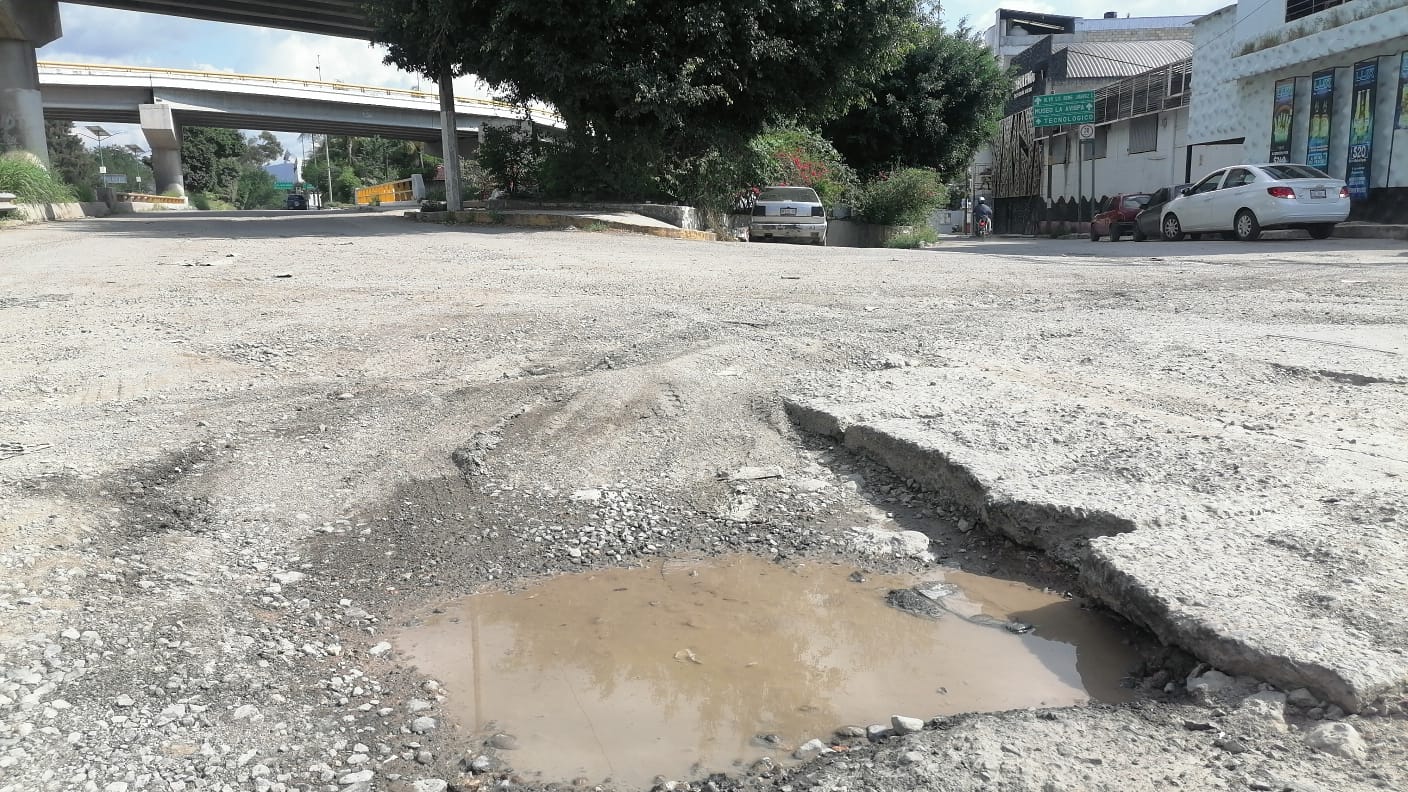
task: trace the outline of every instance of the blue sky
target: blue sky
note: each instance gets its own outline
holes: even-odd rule
[[[390,87],[415,88],[419,78],[382,64],[382,51],[361,41],[66,4],[61,5],[64,36],[40,51],[40,60],[196,69],[289,77],[317,78],[319,62],[323,80]],[[980,32],[990,26],[999,7],[1099,18],[1107,9],[1134,16],[1207,13],[1228,4],[1229,0],[1185,0],[1175,4],[1162,0],[1068,0],[1061,2],[1014,0],[1001,4],[980,0],[957,0],[943,4],[946,20],[952,23],[965,18]],[[109,125],[111,131],[120,133],[112,143],[146,145],[139,131],[126,125]],[[487,91],[470,79],[456,85],[462,95],[488,95]],[[280,135],[286,146],[298,154],[297,135]]]

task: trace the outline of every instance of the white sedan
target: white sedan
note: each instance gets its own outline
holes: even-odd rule
[[[1160,226],[1164,240],[1179,241],[1187,234],[1220,233],[1224,238],[1251,241],[1258,239],[1263,230],[1286,228],[1305,229],[1315,239],[1328,239],[1337,223],[1345,221],[1350,213],[1350,196],[1345,183],[1309,166],[1294,164],[1262,164],[1233,166],[1216,171],[1184,191],[1182,195],[1163,207]]]
[[[817,245],[825,245],[828,226],[824,207],[816,192],[809,187],[770,186],[762,189],[758,195],[753,206],[749,232],[749,241],[799,241]]]

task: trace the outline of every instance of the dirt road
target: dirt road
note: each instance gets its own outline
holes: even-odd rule
[[[859,526],[921,529],[941,563],[1063,591],[1077,586],[1068,566],[960,521],[943,493],[925,492],[789,422],[780,397],[883,370],[935,367],[1009,378],[1059,368],[1078,380],[1082,366],[1178,374],[1099,378],[1123,398],[1176,412],[1203,383],[1267,376],[1258,397],[1320,418],[1314,431],[1371,427],[1361,441],[1385,449],[1403,434],[1403,417],[1318,402],[1295,384],[1324,370],[1364,377],[1387,406],[1403,391],[1408,345],[1408,246],[1362,241],[1150,244],[1028,240],[953,241],[934,251],[851,250],[671,241],[616,234],[428,227],[383,214],[208,219],[186,214],[0,230],[0,750],[0,790],[414,790],[528,788],[575,779],[535,779],[506,748],[442,712],[449,691],[408,665],[393,639],[414,610],[498,583],[515,587],[548,574],[744,551],[770,559],[860,563],[882,571],[923,572],[923,560],[857,557],[848,529]],[[666,778],[679,789],[1332,790],[1408,788],[1408,721],[1396,693],[1356,717],[1304,694],[1286,700],[1254,678],[1188,677],[1197,660],[1130,631],[1144,661],[1129,672],[1133,703],[935,719],[918,735],[851,739],[807,765],[761,763],[709,778]],[[1298,337],[1297,360],[1250,372],[1237,338]],[[1167,344],[1130,329],[1166,327]],[[1060,428],[1016,423],[1018,433]]]

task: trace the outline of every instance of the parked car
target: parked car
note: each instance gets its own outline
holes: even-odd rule
[[[1182,193],[1191,184],[1176,184],[1162,187],[1152,193],[1150,199],[1136,217],[1132,232],[1133,240],[1138,241],[1145,241],[1150,238],[1160,238],[1161,234],[1160,230],[1163,207]]]
[[[286,196],[286,209],[295,210],[305,210],[309,209],[309,203],[306,195],[297,193],[292,193]]]
[[[1150,200],[1150,193],[1133,193],[1131,194],[1118,194],[1112,197],[1101,212],[1092,219],[1089,232],[1091,241],[1099,241],[1102,236],[1109,236],[1112,241],[1117,241],[1123,236],[1132,233],[1136,216]]]
[[[825,245],[827,230],[826,211],[815,191],[807,187],[781,186],[763,187],[754,202],[749,228],[749,239],[756,242],[780,240],[805,242],[816,245]]]
[[[1305,229],[1315,239],[1325,239],[1331,235],[1336,224],[1347,219],[1350,211],[1350,198],[1346,183],[1309,166],[1297,164],[1260,164],[1228,167],[1211,173],[1163,208],[1161,232],[1164,239],[1177,242],[1188,233],[1221,233],[1225,238],[1249,241],[1257,240],[1264,230],[1288,228]]]

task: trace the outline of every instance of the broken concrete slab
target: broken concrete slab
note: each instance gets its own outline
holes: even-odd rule
[[[1225,671],[1257,676],[1287,690],[1305,687],[1353,712],[1408,682],[1408,494],[1401,482],[1408,463],[1364,447],[1332,445],[1313,435],[1251,429],[1121,393],[1107,383],[1085,388],[1065,377],[1044,378],[1025,372],[947,368],[870,372],[839,384],[819,385],[785,399],[788,413],[800,428],[839,439],[925,487],[944,492],[989,529],[1044,550],[1078,570],[1083,587],[1107,606]],[[1381,391],[1375,398],[1407,400]]]

